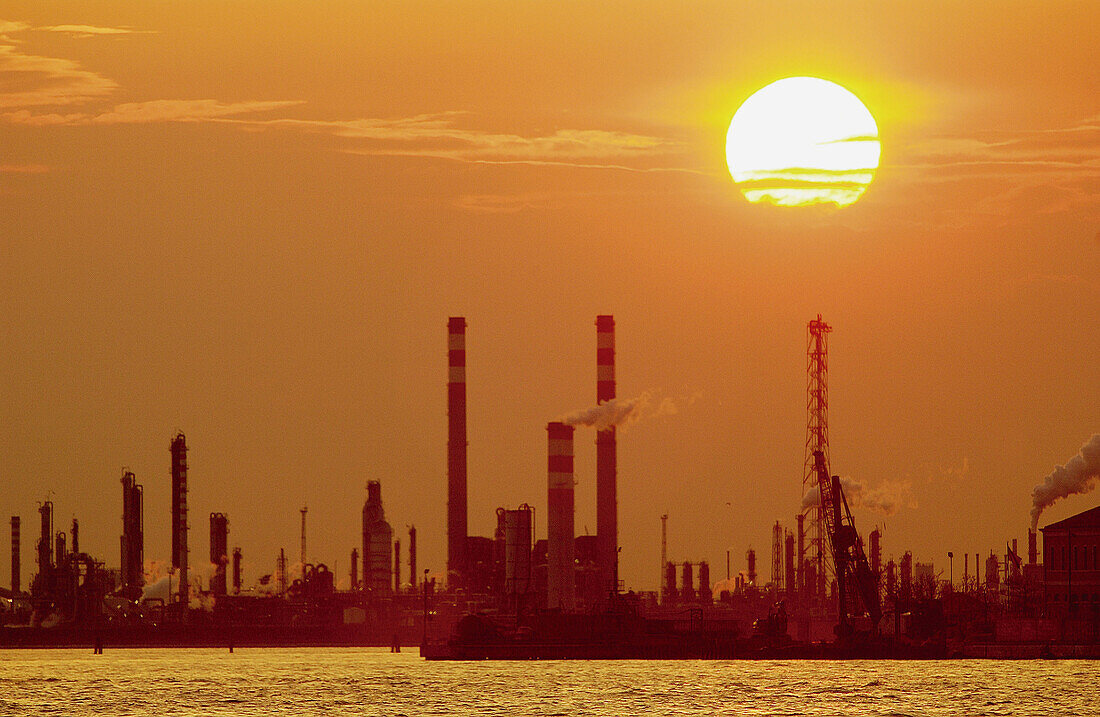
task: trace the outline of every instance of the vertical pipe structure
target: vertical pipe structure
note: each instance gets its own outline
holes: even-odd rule
[[[665,565],[663,585],[664,594],[662,604],[671,604],[677,602],[676,575],[676,565],[670,562]]]
[[[37,545],[39,573],[45,576],[53,566],[52,557],[53,521],[53,506],[52,501],[47,500],[39,507],[40,519],[40,538]]]
[[[778,520],[772,527],[772,555],[771,580],[773,588],[777,595],[783,590],[782,551],[783,553],[783,528]]]
[[[694,601],[696,597],[693,578],[694,570],[693,564],[689,561],[685,561],[681,566],[682,574],[682,585],[681,594],[683,602],[690,602]]]
[[[171,460],[172,494],[172,564],[179,572],[178,600],[183,606],[183,614],[185,618],[189,600],[188,557],[187,534],[187,450],[185,435],[180,431],[171,442],[170,448]]]
[[[306,525],[306,516],[309,508],[305,506],[300,509],[301,517],[300,553],[300,564],[302,567],[304,577],[304,567],[307,563]]]
[[[795,573],[795,541],[793,533],[786,531],[784,539],[784,558],[785,580],[786,594],[788,601],[793,602],[797,595],[798,591]]]
[[[394,540],[393,571],[393,589],[395,594],[400,593],[400,540]]]
[[[709,604],[712,600],[712,593],[709,570],[709,562],[703,561],[699,564],[698,575],[698,589],[696,594],[699,602]]]
[[[385,519],[381,496],[381,487],[379,481],[367,481],[368,496],[363,508],[362,529],[362,578],[365,589],[380,594],[387,593],[391,590],[393,567],[391,560],[392,540],[393,536],[391,526]]]
[[[448,539],[447,569],[449,585],[453,588],[463,585],[466,570],[467,534],[467,462],[465,338],[467,324],[464,317],[450,317],[448,323],[448,511],[447,519]]]
[[[881,533],[880,529],[876,527],[869,535],[870,566],[875,585],[875,589],[881,604],[882,580],[881,541]]]
[[[574,490],[574,460],[573,441],[574,427],[560,422],[552,422],[547,425],[548,439],[548,575],[547,608],[571,612],[575,607]]]
[[[797,590],[801,599],[805,600],[805,593],[807,589],[805,577],[805,562],[806,558],[805,531],[805,514],[801,513],[796,516],[797,528],[797,552],[796,575]]]
[[[280,548],[280,553],[277,562],[277,566],[276,573],[279,592],[279,596],[285,596],[287,591],[288,576],[287,575],[287,563],[284,548]]]
[[[21,525],[21,521],[20,516],[15,515],[10,517],[11,533],[11,592],[18,594],[21,589],[21,537],[20,533]]]
[[[615,426],[596,432],[597,552],[598,567],[602,594],[618,594],[617,497],[617,443]],[[597,405],[616,399],[615,360],[615,323],[612,315],[600,315],[596,317],[597,346]]]
[[[125,469],[121,478],[123,505],[123,531],[120,537],[122,584],[127,596],[135,599],[140,596],[140,589],[144,584],[143,527],[143,486],[137,484],[135,474]]]
[[[232,560],[232,578],[234,594],[239,594],[241,590],[242,566],[242,551],[240,547],[235,547],[233,551]]]
[[[753,548],[749,548],[746,555],[747,565],[747,576],[750,584],[754,587],[756,586],[757,577],[756,562],[756,553]]]
[[[210,563],[215,566],[215,571],[210,581],[210,590],[216,596],[225,596],[227,591],[226,576],[228,557],[228,519],[224,514],[215,512],[210,514]]]
[[[73,517],[71,525],[71,552],[75,554],[79,553],[79,524],[77,519]]]
[[[505,549],[504,558],[505,567],[504,574],[504,594],[513,602],[530,591],[532,582],[531,550],[532,546],[533,511],[527,504],[523,504],[516,510],[508,510],[504,512]]]
[[[356,547],[351,550],[350,561],[351,565],[349,579],[350,577],[350,589],[354,591],[359,589],[358,569],[359,561],[359,551]]]
[[[410,585],[415,590],[417,586],[417,581],[416,560],[417,556],[416,537],[416,529],[413,524],[408,530],[409,546],[409,565]]]
[[[66,535],[63,531],[56,533],[55,540],[55,566],[60,568],[65,562],[67,552],[66,547]]]
[[[661,579],[658,583],[663,586],[667,583],[664,579],[667,562],[667,526],[668,514],[666,513],[661,515]],[[662,604],[669,598],[668,591],[665,589],[665,594],[661,596],[661,602]]]

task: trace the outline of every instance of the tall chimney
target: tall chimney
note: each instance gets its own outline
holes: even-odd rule
[[[1035,530],[1029,529],[1028,534],[1028,565],[1034,565],[1037,563],[1037,534]]]
[[[170,444],[172,488],[172,565],[179,570],[179,583],[178,598],[183,607],[183,614],[185,618],[189,600],[187,526],[187,483],[186,440],[184,434],[180,431]]]
[[[605,430],[598,431],[596,436],[597,552],[599,574],[602,592],[617,593],[618,585],[617,506],[617,454],[616,431],[613,425]],[[610,315],[599,315],[596,319],[597,341],[597,405],[616,399],[614,318]]]
[[[448,327],[448,523],[448,581],[452,587],[463,584],[466,569],[467,517],[467,462],[465,340],[466,322],[464,317],[449,317]]]
[[[575,560],[574,533],[574,464],[573,439],[574,427],[560,422],[552,422],[547,425],[548,441],[548,574],[547,600],[548,608],[571,612],[575,607],[575,581],[574,564]]]
[[[351,560],[350,577],[350,589],[354,591],[359,588],[358,572],[359,558],[359,553],[358,549],[354,548],[351,551],[350,562]]]
[[[13,593],[19,593],[21,588],[21,567],[20,563],[21,551],[20,522],[21,520],[19,516],[11,516],[10,522],[11,526],[11,589]]]
[[[408,531],[409,543],[409,565],[410,585],[415,590],[417,586],[416,560],[417,556],[416,551],[416,530],[415,526],[410,526]]]
[[[78,521],[75,517],[72,519],[71,530],[71,552],[75,554],[79,553],[79,526]]]

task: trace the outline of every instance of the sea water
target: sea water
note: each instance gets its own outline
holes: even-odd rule
[[[101,656],[89,650],[0,650],[0,715],[198,716],[231,715],[297,716],[386,715],[848,715],[1100,715],[1100,664],[1088,661],[530,661],[425,662],[413,648],[396,655],[379,649],[325,648],[156,649],[109,649]]]

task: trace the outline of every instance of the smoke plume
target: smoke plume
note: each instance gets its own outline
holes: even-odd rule
[[[567,425],[591,427],[601,431],[614,427],[625,427],[645,418],[675,414],[679,411],[676,401],[669,397],[665,397],[653,406],[657,393],[652,390],[647,390],[637,397],[629,399],[612,399],[596,406],[568,414],[558,419]],[[697,399],[697,394],[686,400],[689,405]]]
[[[1059,499],[1078,494],[1084,494],[1091,491],[1100,477],[1100,434],[1094,434],[1078,453],[1064,465],[1058,466],[1038,485],[1032,489],[1033,506],[1031,513],[1031,528],[1036,529],[1041,513]]]
[[[840,476],[842,488],[849,507],[854,508],[862,508],[888,516],[894,515],[904,505],[912,506],[911,483],[907,481],[885,481],[877,487],[869,488],[861,481],[847,476]],[[820,494],[817,486],[812,486],[803,497],[801,508],[805,509],[819,504]]]

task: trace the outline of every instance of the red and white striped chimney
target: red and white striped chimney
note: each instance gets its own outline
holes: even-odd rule
[[[467,460],[465,342],[466,320],[462,317],[450,317],[448,324],[448,475],[448,555],[447,562],[449,587],[462,585],[466,570],[467,519]]]
[[[552,422],[547,425],[548,441],[548,562],[547,607],[568,612],[575,609],[574,484],[574,462],[573,439],[574,427],[560,422]]]
[[[597,432],[596,441],[597,547],[597,554],[601,593],[606,594],[617,590],[618,577],[617,562],[617,448],[615,426]],[[616,397],[615,366],[615,347],[614,318],[610,315],[601,315],[596,317],[597,343],[597,405],[612,400]]]

